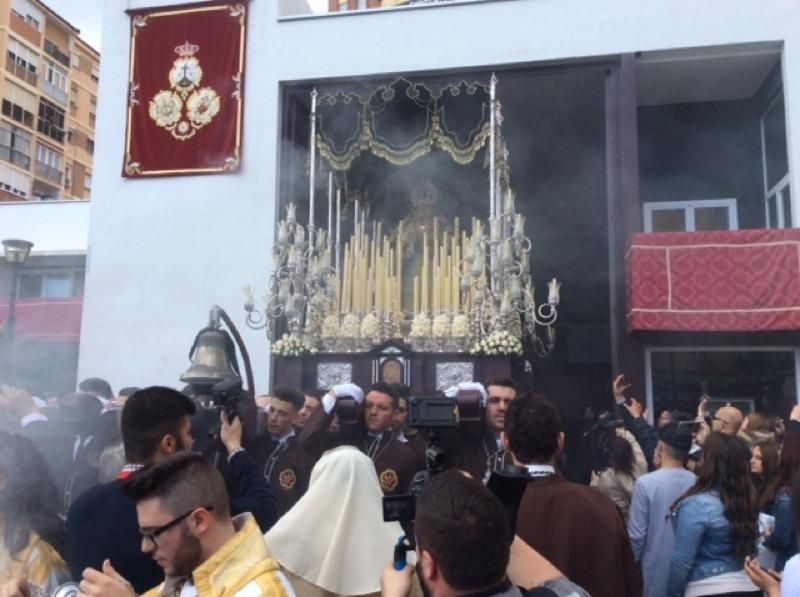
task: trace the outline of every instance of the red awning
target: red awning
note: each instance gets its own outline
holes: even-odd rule
[[[630,331],[750,331],[800,330],[800,229],[752,230],[716,232],[690,232],[637,234],[632,237],[627,256],[628,327]]]
[[[45,341],[68,342],[78,342],[80,337],[82,310],[82,298],[64,299],[40,299],[18,299],[16,306],[16,322],[15,335],[20,338],[25,338]],[[6,322],[8,312],[8,299],[0,303],[0,325]]]

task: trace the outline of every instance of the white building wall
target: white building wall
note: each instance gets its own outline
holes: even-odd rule
[[[105,4],[102,65],[92,205],[91,260],[88,271],[79,375],[104,375],[115,385],[174,384],[188,364],[187,353],[194,335],[204,323],[209,306],[218,302],[240,324],[253,361],[258,391],[266,390],[268,379],[268,352],[263,332],[244,330],[241,286],[253,282],[263,287],[269,272],[277,178],[279,122],[279,82],[497,65],[652,50],[765,41],[784,41],[784,80],[791,170],[796,181],[800,167],[800,121],[800,4],[794,0],[669,0],[512,0],[278,20],[279,0],[257,0],[250,4],[246,91],[243,171],[235,175],[133,180],[121,179],[127,91],[129,21],[124,9],[173,4],[176,0],[108,0]],[[800,196],[794,183],[794,222],[800,220]]]

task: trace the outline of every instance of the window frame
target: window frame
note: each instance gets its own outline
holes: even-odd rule
[[[738,230],[738,207],[736,198],[723,198],[721,199],[706,199],[671,201],[643,202],[644,233],[653,233],[653,220],[652,216],[654,211],[666,211],[683,209],[685,214],[685,232],[696,232],[695,215],[695,210],[705,208],[724,207],[728,209],[728,231]]]

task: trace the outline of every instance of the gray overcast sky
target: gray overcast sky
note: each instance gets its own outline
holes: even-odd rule
[[[101,50],[101,40],[103,9],[103,0],[43,0],[45,4],[75,26],[81,31],[81,37],[87,41],[90,45],[99,51]]]

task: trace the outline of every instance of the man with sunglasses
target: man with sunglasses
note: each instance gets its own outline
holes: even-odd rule
[[[267,553],[260,530],[252,516],[246,513],[232,518],[224,480],[219,472],[202,455],[184,452],[170,457],[131,477],[124,485],[124,492],[136,505],[142,551],[152,557],[165,573],[165,582],[145,593],[146,597],[194,597],[198,595],[256,595],[272,597],[288,597],[293,591],[273,558]],[[134,594],[131,586],[106,562],[103,571],[85,570],[80,587],[83,594],[100,597],[129,597]]]

